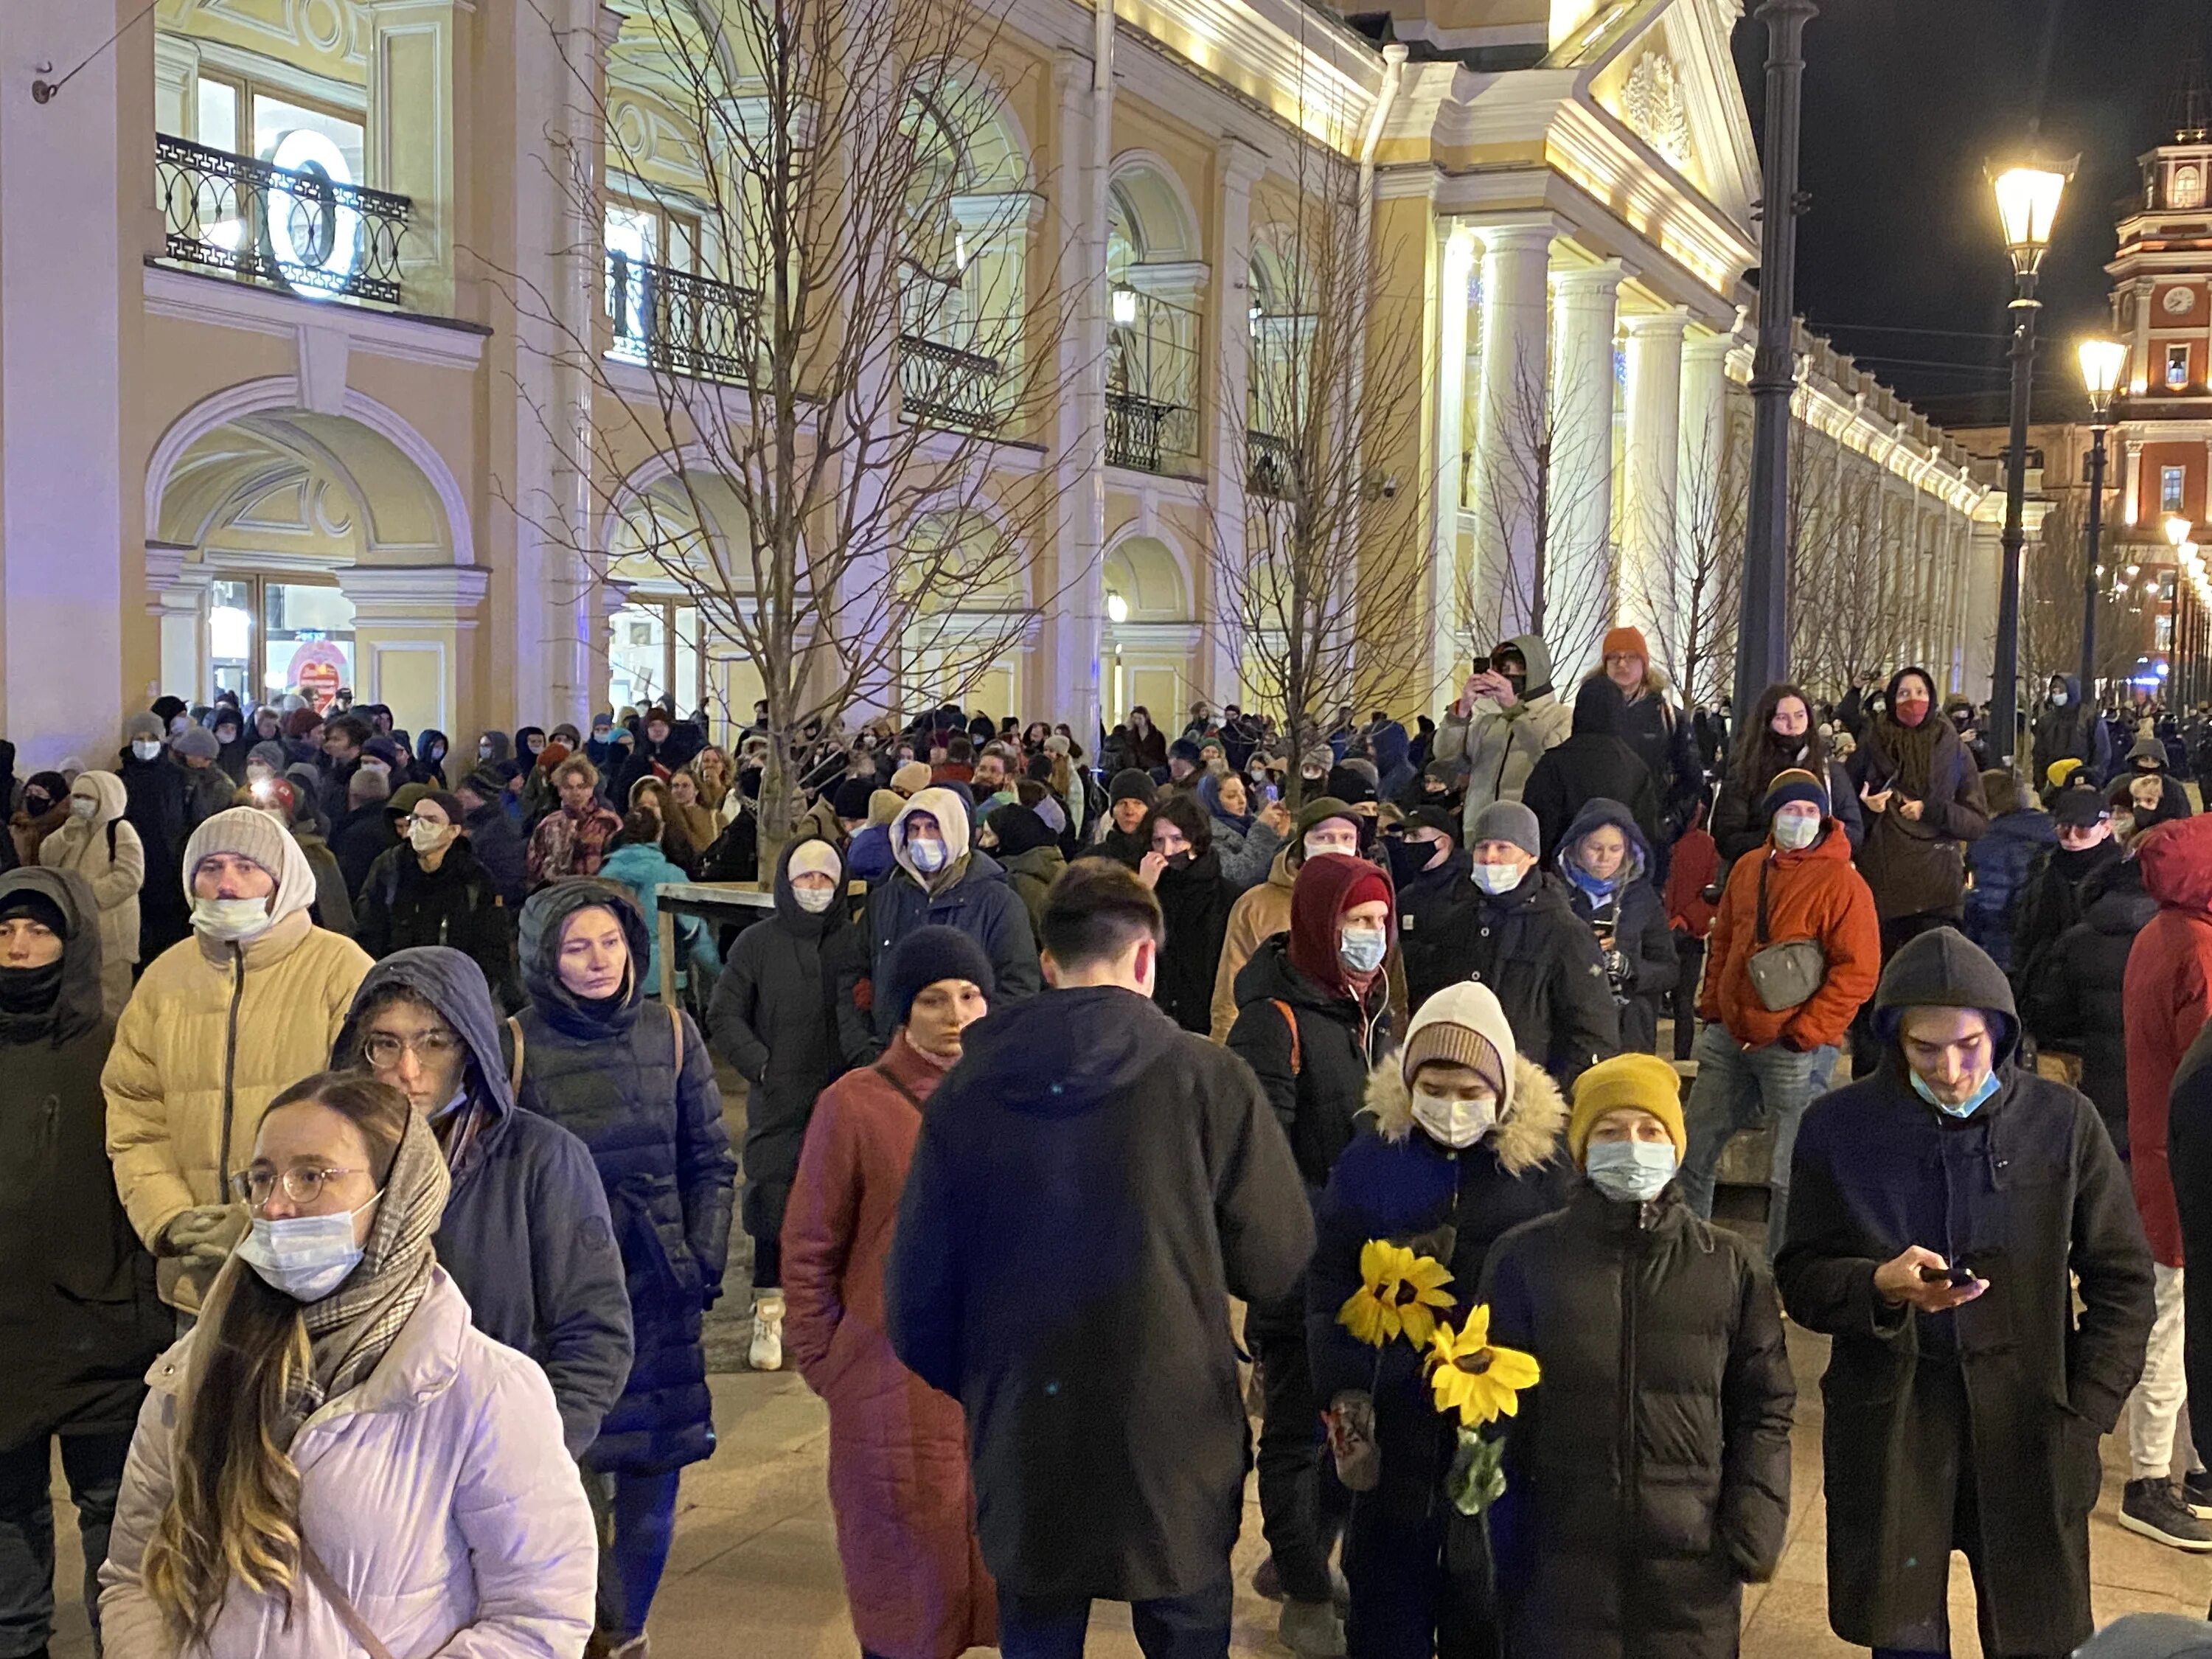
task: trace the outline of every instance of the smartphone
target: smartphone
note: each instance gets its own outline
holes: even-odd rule
[[[1960,1266],[1942,1268],[1923,1266],[1917,1270],[1920,1278],[1923,1283],[1947,1283],[1955,1287],[1964,1287],[1977,1283],[1978,1276],[1970,1267]]]
[[[1270,783],[1263,787],[1262,794],[1266,802],[1272,805],[1279,799],[1279,788],[1273,784]]]

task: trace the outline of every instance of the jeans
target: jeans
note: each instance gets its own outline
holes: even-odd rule
[[[1828,1046],[1802,1054],[1777,1043],[1746,1051],[1720,1024],[1708,1024],[1700,1033],[1694,1049],[1699,1068],[1685,1109],[1686,1146],[1680,1178],[1682,1194],[1698,1216],[1711,1218],[1717,1164],[1729,1142],[1740,1132],[1771,1123],[1774,1131],[1768,1219],[1769,1259],[1779,1252],[1784,1236],[1791,1164],[1798,1127],[1807,1105],[1826,1088],[1838,1051]]]
[[[2155,1315],[2141,1377],[2124,1404],[2122,1419],[2130,1442],[2130,1480],[2169,1480],[2180,1413],[2187,1396],[2184,1362],[2185,1283],[2185,1269],[2154,1263]]]
[[[1304,1322],[1304,1281],[1291,1297],[1248,1308],[1245,1334],[1261,1366],[1264,1407],[1255,1462],[1263,1531],[1286,1599],[1321,1603],[1332,1598],[1328,1559],[1350,1504],[1326,1456],[1320,1413],[1325,1403],[1314,1395]]]
[[[0,1454],[0,1659],[40,1652],[51,1637],[54,1602],[55,1545],[51,1495],[52,1441],[44,1435]],[[84,1562],[84,1601],[98,1653],[98,1573],[104,1559],[131,1435],[127,1431],[60,1437],[62,1465],[77,1516]]]
[[[1674,1059],[1680,1062],[1692,1058],[1697,1030],[1696,1008],[1707,948],[1706,941],[1679,930],[1673,933],[1680,967],[1676,984],[1670,994]]]
[[[1132,1603],[1133,1632],[1146,1659],[1224,1659],[1228,1650],[1233,1592],[1225,1561],[1220,1578],[1206,1589],[1183,1595]],[[1004,1659],[1080,1659],[1084,1652],[1091,1599],[1058,1600],[1025,1597],[1002,1589],[999,1594],[1000,1650]]]
[[[586,1480],[600,1534],[597,1617],[604,1632],[618,1644],[641,1634],[671,1548],[680,1470],[663,1474],[587,1473]]]

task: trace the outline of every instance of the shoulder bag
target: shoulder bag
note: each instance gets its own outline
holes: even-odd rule
[[[1782,1012],[1803,1005],[1815,994],[1825,978],[1826,963],[1824,950],[1817,940],[1809,938],[1771,944],[1769,936],[1768,880],[1771,854],[1761,859],[1753,951],[1746,964],[1747,977],[1763,1008],[1771,1012]]]

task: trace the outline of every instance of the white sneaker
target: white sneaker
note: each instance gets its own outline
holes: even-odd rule
[[[781,1291],[763,1291],[757,1297],[753,1305],[753,1328],[748,1358],[750,1369],[757,1371],[778,1371],[784,1366],[781,1334],[786,1301]]]

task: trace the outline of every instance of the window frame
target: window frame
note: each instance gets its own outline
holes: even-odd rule
[[[2162,464],[2160,469],[2160,513],[2167,514],[2179,514],[2184,509],[2186,485],[2186,467],[2182,465]]]
[[[2171,342],[2166,344],[2164,384],[2167,390],[2175,391],[2185,389],[2191,382],[2191,354],[2187,342]]]

